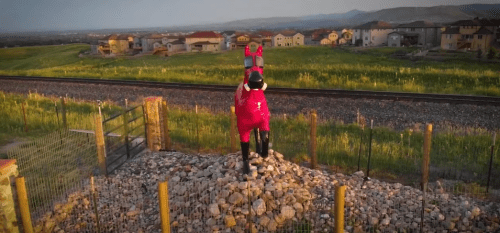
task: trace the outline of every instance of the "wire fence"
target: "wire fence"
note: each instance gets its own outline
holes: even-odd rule
[[[199,232],[222,231],[241,232],[331,232],[334,227],[335,187],[341,184],[346,185],[345,228],[348,232],[436,232],[440,230],[470,231],[473,227],[489,232],[498,228],[486,213],[489,203],[496,203],[500,186],[498,179],[491,179],[500,175],[500,162],[493,132],[480,129],[436,127],[432,135],[430,158],[429,183],[424,193],[422,186],[422,166],[424,154],[424,126],[420,125],[401,131],[379,126],[359,116],[357,121],[349,124],[329,119],[317,119],[315,138],[311,134],[311,115],[271,116],[270,146],[275,152],[270,161],[264,162],[253,154],[253,179],[245,180],[241,172],[241,155],[231,152],[230,130],[231,126],[230,112],[196,106],[192,108],[168,106],[168,133],[173,149],[189,153],[170,152],[154,153],[136,157],[108,177],[95,177],[92,182],[89,176],[98,172],[94,136],[64,131],[54,133],[41,140],[14,150],[8,157],[17,159],[21,175],[26,177],[32,215],[36,227],[44,229],[73,229],[91,232],[159,232],[161,228],[158,206],[158,183],[167,177],[169,183],[170,225],[173,232]],[[316,146],[318,170],[308,169],[315,161],[311,159],[312,144]],[[106,143],[111,148],[118,148],[125,138],[119,136]],[[104,131],[115,131],[120,135],[128,135],[115,129],[120,125],[111,123]],[[129,128],[140,128],[151,123],[146,119]],[[141,112],[131,113],[128,119],[140,118]],[[481,214],[477,213],[476,206],[481,207]],[[255,148],[255,142],[251,139],[251,148]],[[201,156],[196,154],[211,154],[211,156]],[[160,148],[167,146],[161,141]]]
[[[52,210],[54,204],[61,200],[67,199],[71,193],[81,188],[81,182],[86,179],[95,172],[97,165],[94,135],[73,132],[65,130],[61,130],[52,133],[42,138],[18,146],[8,151],[8,158],[16,159],[18,166],[20,175],[25,177],[28,193],[29,207],[33,221],[36,225],[38,219],[41,219],[46,212]]]

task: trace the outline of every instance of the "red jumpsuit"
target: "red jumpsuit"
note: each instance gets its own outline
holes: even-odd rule
[[[262,75],[263,71],[262,67],[257,66],[255,60],[255,56],[262,56],[262,49],[260,46],[256,53],[251,53],[247,47],[245,50],[245,57],[252,56],[254,66],[245,70],[245,77],[243,81],[239,86],[235,94],[235,111],[237,118],[237,125],[240,136],[240,142],[249,142],[251,130],[257,128],[261,131],[270,131],[269,124],[270,114],[264,92],[265,87],[261,89],[250,89],[244,86],[248,83],[249,74],[254,71],[259,71]]]

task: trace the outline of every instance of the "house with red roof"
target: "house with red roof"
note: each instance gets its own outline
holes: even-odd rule
[[[185,41],[186,51],[190,52],[191,51],[222,51],[222,46],[224,42],[224,38],[221,34],[211,31],[198,31],[200,32],[195,32],[185,37]]]

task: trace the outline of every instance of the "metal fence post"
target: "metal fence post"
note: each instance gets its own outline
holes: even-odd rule
[[[107,175],[106,156],[105,145],[103,129],[102,122],[101,109],[99,105],[99,115],[96,116],[95,121],[95,132],[97,151],[98,161],[100,169],[101,174]]]
[[[28,132],[27,121],[26,117],[25,104],[27,103],[23,102],[22,102],[21,106],[22,105],[23,118],[24,120],[25,132]]]
[[[334,201],[335,206],[334,207],[335,229],[335,233],[344,233],[344,210],[345,194],[346,186],[342,185],[340,186],[336,186],[335,189],[335,197]]]
[[[365,179],[369,178],[370,166],[371,159],[372,145],[373,128],[373,119],[371,119],[370,131],[369,136],[369,152],[368,156],[367,173]]]
[[[61,97],[60,100],[61,98],[61,109],[62,113],[61,111],[62,116],[63,126],[66,130],[67,126],[68,128],[67,124],[66,107],[65,98]]]
[[[231,153],[232,153],[236,152],[236,122],[235,107],[233,106],[231,106],[230,119],[230,147]]]
[[[316,110],[312,110],[311,113],[311,117],[310,128],[311,126],[310,133],[310,151],[311,165],[311,169],[315,169],[317,166],[317,161],[316,144],[317,116]]]
[[[100,220],[97,205],[97,192],[95,186],[94,180],[94,176],[91,176],[91,189],[92,199],[94,207],[94,211],[96,218],[96,224],[97,232],[100,233]]]
[[[196,103],[195,107],[196,121],[195,123],[196,127],[197,143],[197,152],[200,153],[200,148],[199,131],[199,126],[198,121],[199,121],[198,117],[199,119],[198,112],[198,106]]]
[[[168,186],[168,181],[163,181],[165,182],[160,182],[158,188],[159,196],[158,194],[160,209],[160,213],[162,232],[165,233],[170,233],[170,219],[169,214],[170,210],[169,207]]]
[[[130,157],[129,140],[129,135],[128,118],[128,114],[126,112],[127,109],[125,109],[123,115],[124,133],[125,146],[126,150],[127,158],[128,160]]]
[[[358,152],[358,164],[357,171],[360,171],[360,166],[361,154],[363,142],[364,132],[364,123],[361,127],[360,140],[360,142]]]
[[[486,191],[487,193],[489,192],[489,188],[491,175],[492,166],[493,162],[494,150],[496,138],[496,132],[494,132],[493,137],[493,141],[492,143],[490,156],[489,169],[487,183],[487,187]]]
[[[24,232],[30,233],[34,233],[33,228],[31,220],[31,216],[30,214],[28,201],[27,194],[24,177],[20,176],[16,178],[16,189],[18,197],[19,207],[20,209],[23,226]]]
[[[430,152],[431,148],[432,132],[432,124],[428,123],[426,126],[424,137],[423,153],[422,168],[422,185],[421,183],[423,195],[422,202],[421,218],[420,227],[420,232],[423,232],[423,224],[425,211],[425,207],[426,193],[429,174]]]
[[[162,103],[162,107],[163,123],[164,139],[165,149],[167,150],[171,150],[171,139],[169,134],[168,119],[168,109],[167,102],[165,99]]]

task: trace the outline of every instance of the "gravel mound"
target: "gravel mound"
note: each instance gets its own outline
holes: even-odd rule
[[[246,229],[256,232],[272,232],[276,231],[297,232],[332,232],[334,217],[333,210],[335,185],[346,184],[345,212],[346,232],[365,232],[378,229],[384,232],[393,232],[399,229],[420,229],[422,192],[418,189],[396,183],[392,184],[373,179],[365,181],[363,172],[358,172],[351,175],[335,174],[303,167],[285,160],[280,153],[270,150],[270,158],[266,161],[251,153],[252,172],[247,176],[241,175],[241,155],[236,153],[223,156],[211,155],[193,155],[176,152],[162,152],[146,153],[136,157],[107,178],[103,177],[96,178],[98,196],[97,207],[103,231],[136,232],[160,232],[158,197],[158,182],[168,179],[171,228],[176,232],[242,232]],[[498,204],[446,193],[439,184],[431,184],[426,196],[427,200],[425,208],[424,232],[441,232],[445,231],[462,232],[494,232],[500,230],[499,222],[500,208]],[[91,229],[94,216],[92,211],[93,207],[89,189],[73,194],[67,202],[74,206],[71,212],[63,210],[68,204],[62,204],[48,215],[51,220],[40,223],[54,227],[58,230]]]

